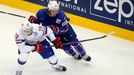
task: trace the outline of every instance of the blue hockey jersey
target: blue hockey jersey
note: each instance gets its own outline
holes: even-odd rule
[[[66,21],[69,21],[69,18],[65,15],[63,11],[59,11],[59,13],[54,17],[48,17],[50,16],[46,13],[48,13],[48,9],[46,8],[45,9],[41,9],[37,12],[36,16],[37,18],[37,23],[40,24],[40,23],[44,26],[56,25],[57,26],[60,28],[60,31],[65,30],[69,29],[68,30],[65,34],[62,34],[62,36],[72,36],[69,38],[73,37],[76,37],[76,35],[74,31],[69,23],[67,24],[66,25]]]

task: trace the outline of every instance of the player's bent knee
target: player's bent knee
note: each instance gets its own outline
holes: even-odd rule
[[[28,53],[20,53],[18,60],[19,65],[20,64],[23,65],[26,63],[28,55],[30,54]]]
[[[22,61],[18,59],[18,63],[21,65],[23,65],[27,62],[26,61]]]
[[[49,59],[48,57],[48,62],[52,65],[56,65],[58,62],[58,60],[54,54],[53,57],[52,55]]]

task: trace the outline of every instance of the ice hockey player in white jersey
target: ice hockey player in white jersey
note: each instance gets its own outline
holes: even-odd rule
[[[60,71],[66,71],[66,67],[65,67],[61,65],[59,65],[58,60],[55,55],[53,50],[50,46],[49,42],[45,39],[48,37],[50,41],[54,44],[56,49],[58,48],[62,48],[62,44],[60,40],[61,39],[56,39],[56,38],[53,33],[51,29],[48,27],[44,27],[40,25],[31,23],[27,21],[25,22],[23,22],[21,26],[17,32],[15,36],[15,40],[18,47],[18,54],[19,52],[18,63],[17,68],[16,75],[22,75],[23,68],[26,62],[29,55],[29,53],[34,52],[38,52],[41,56],[43,59],[47,59],[48,61],[52,66],[52,68],[53,68]]]

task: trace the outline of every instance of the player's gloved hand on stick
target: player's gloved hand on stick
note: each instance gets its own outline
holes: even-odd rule
[[[56,49],[62,49],[63,48],[62,43],[60,39],[60,37],[56,37],[56,39],[57,40],[53,41],[53,43]]]
[[[30,17],[29,15],[28,21],[31,23],[36,23],[37,22],[37,18],[35,16],[31,15]]]
[[[35,44],[35,50],[32,51],[35,52],[42,52],[44,49],[42,45],[43,44]]]

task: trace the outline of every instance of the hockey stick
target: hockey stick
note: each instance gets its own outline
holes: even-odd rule
[[[102,39],[108,37],[110,35],[114,34],[116,32],[110,32],[102,36],[89,39],[82,40],[75,42],[71,42],[61,44],[63,45],[67,45],[79,43],[84,42],[96,40]],[[56,45],[53,45],[49,47],[54,47]],[[46,48],[48,48],[47,46]]]
[[[77,43],[90,41],[101,39],[105,38],[109,35],[111,35],[115,33],[116,32],[110,32],[105,35],[99,37],[88,39],[82,40],[75,42],[70,42],[62,44],[63,45],[76,44]],[[0,11],[0,13],[2,13],[10,15],[19,17],[24,18],[25,18],[27,17],[15,14],[2,11]],[[54,47],[54,45],[53,45],[49,47]],[[47,46],[46,48],[48,48]]]
[[[25,18],[27,17],[15,14],[2,11],[0,11],[0,13],[6,14],[19,17],[24,18]]]

